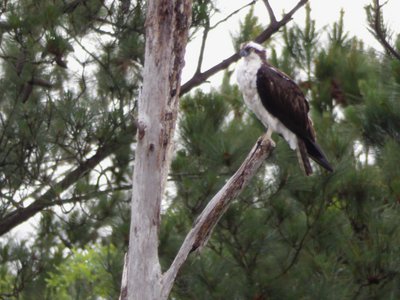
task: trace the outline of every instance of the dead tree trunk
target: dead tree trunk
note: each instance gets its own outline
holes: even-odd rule
[[[260,138],[239,169],[209,203],[191,229],[170,268],[162,274],[158,256],[158,233],[160,221],[160,208],[170,161],[170,153],[177,115],[180,90],[180,79],[191,14],[191,0],[149,0],[147,9],[145,62],[143,76],[143,89],[139,101],[139,111],[137,128],[138,138],[135,158],[129,250],[125,260],[120,299],[125,300],[167,299],[179,270],[190,253],[203,247],[206,243],[214,227],[231,202],[244,188],[273,148],[273,143],[264,136]],[[256,40],[266,39],[289,21],[294,13],[308,1],[300,0],[296,6],[278,22],[267,0],[263,0],[267,6],[271,21],[269,27]],[[200,74],[200,78],[194,77],[186,86],[186,90],[194,87],[219,70],[224,68],[239,57],[236,55],[206,72]]]
[[[139,100],[138,123],[138,139],[135,158],[130,235],[130,241],[127,259],[127,287],[123,287],[121,299],[164,299],[161,295],[161,271],[158,256],[158,233],[160,218],[160,206],[170,162],[169,155],[177,116],[181,71],[184,64],[184,52],[186,47],[191,16],[191,0],[150,0],[147,7],[145,63],[143,73],[143,89]]]

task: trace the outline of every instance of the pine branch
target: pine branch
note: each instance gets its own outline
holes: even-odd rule
[[[238,53],[235,53],[221,62],[207,70],[203,72],[197,73],[190,79],[186,83],[181,86],[180,94],[181,96],[189,91],[194,88],[205,82],[208,78],[217,73],[229,67],[233,63],[239,60],[240,57]],[[277,21],[272,18],[269,25],[260,35],[255,38],[255,42],[259,43],[263,43],[284,26],[291,20],[295,12],[303,6],[309,1],[307,0],[300,0],[297,4],[293,9],[283,16],[281,20]]]
[[[386,29],[383,25],[383,17],[381,9],[386,4],[380,4],[380,0],[374,0],[372,5],[366,8],[367,10],[371,9],[372,11],[371,19],[369,20],[370,26],[376,39],[377,39],[388,53],[400,61],[400,52],[396,51],[396,49],[391,45],[387,39],[387,34]]]
[[[104,159],[116,150],[121,144],[117,142],[123,140],[118,136],[114,139],[113,139],[99,148],[94,155],[83,162],[78,166],[67,174],[62,180],[55,184],[46,192],[42,195],[37,197],[35,201],[25,208],[17,209],[4,216],[0,221],[0,236],[8,232],[12,229],[26,221],[37,213],[43,210],[43,209],[57,205],[61,205],[63,202],[58,200],[58,196],[85,175]],[[126,129],[134,135],[136,130],[136,125],[132,125]],[[122,136],[127,132],[124,132],[120,134]]]
[[[248,183],[255,174],[263,162],[271,153],[274,147],[272,141],[266,138],[266,134],[261,136],[240,167],[224,186],[210,201],[198,218],[190,231],[186,237],[176,257],[168,270],[163,276],[163,294],[167,295],[171,289],[178,272],[191,252],[202,249],[206,244],[216,224],[232,202],[247,185]]]

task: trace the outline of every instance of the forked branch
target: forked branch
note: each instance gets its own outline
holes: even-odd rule
[[[269,2],[269,0],[263,0],[264,3],[268,11],[269,17],[270,17],[270,21],[271,23],[276,22],[277,22],[274,12]]]
[[[257,142],[235,174],[230,178],[224,186],[210,201],[206,207],[197,219],[192,228],[186,237],[179,251],[170,267],[162,276],[162,295],[167,296],[171,290],[177,274],[191,252],[199,250],[205,246],[216,224],[232,202],[242,190],[246,187],[248,183],[255,174],[263,162],[270,154],[274,148],[273,143],[265,134],[259,138]],[[308,0],[300,0],[293,9],[283,16],[278,22],[268,0],[263,0],[267,8],[270,19],[270,25],[254,40],[260,44],[269,38],[283,26],[291,20],[294,13],[302,6],[306,4]],[[186,83],[181,88],[181,95],[204,82],[205,80],[219,71],[225,69],[232,63],[239,59],[239,55],[236,53],[203,73],[198,72]]]
[[[295,12],[303,6],[309,1],[307,0],[300,0],[295,7],[283,16],[281,20],[277,21],[268,0],[263,0],[267,7],[268,13],[270,17],[271,21],[268,27],[259,35],[254,39],[258,43],[263,43],[268,39],[281,28],[287,24],[292,18]],[[221,62],[207,70],[203,72],[199,72],[194,75],[191,79],[181,86],[180,95],[182,95],[188,92],[195,87],[196,87],[205,82],[208,78],[222,70],[226,69],[231,64],[239,60],[240,57],[238,53],[235,53]]]
[[[139,172],[135,165],[135,175],[133,187],[140,187],[145,186],[147,190],[140,195],[135,193],[132,199],[132,218],[129,253],[125,262],[125,275],[122,282],[121,299],[133,298],[138,299],[144,299],[140,295],[149,295],[153,299],[167,299],[179,271],[190,253],[205,246],[214,228],[231,203],[245,187],[274,148],[273,142],[264,134],[257,142],[235,174],[228,180],[224,186],[211,200],[197,219],[184,241],[169,269],[161,275],[159,261],[157,255],[157,218],[159,214],[160,197],[156,197],[154,202],[157,206],[151,206],[152,211],[143,217],[142,209],[152,205],[145,196],[154,194],[152,189],[160,183],[148,181],[152,185],[144,185],[137,179],[141,176],[145,178],[152,178],[147,173],[146,177],[143,172]],[[238,53],[234,55],[205,72],[197,72],[190,81],[182,86],[179,96],[202,83],[212,75],[226,68],[232,63],[239,59]],[[272,9],[268,3],[267,8],[271,21],[267,29],[254,40],[260,43],[264,41],[290,21],[294,13],[308,1],[300,0],[296,6],[279,21],[275,19]],[[142,153],[137,149],[142,150],[139,146],[136,150],[136,161],[145,161],[149,157],[147,144],[144,144]],[[164,95],[154,97],[150,94],[156,89],[151,89],[149,84],[146,97],[142,95],[143,99],[163,99]],[[145,66],[153,66],[149,62],[156,52],[152,52],[147,57]],[[155,35],[148,39],[147,44],[152,38],[156,39],[161,35]],[[147,79],[155,75],[149,72]],[[178,106],[174,106],[171,111],[176,111]],[[156,0],[150,2],[156,7]],[[151,225],[143,225],[144,220]],[[148,165],[157,166],[156,162]],[[162,28],[156,24],[155,28]],[[157,140],[156,136],[150,140]],[[153,11],[160,12],[159,8]],[[146,139],[149,139],[149,130]],[[157,191],[156,195],[161,195]],[[142,155],[143,160],[138,153]],[[149,28],[147,32],[151,32]]]
[[[226,17],[212,25],[208,21],[206,25],[204,27],[201,46],[200,47],[200,52],[197,67],[195,73],[195,75],[200,74],[203,61],[204,53],[208,35],[211,31],[218,27],[220,24],[225,22],[230,19],[230,18],[244,9],[249,6],[254,5],[257,1],[258,0],[254,0],[249,3],[232,12],[226,16]]]
[[[213,229],[221,217],[238,194],[246,187],[248,183],[255,174],[263,162],[271,153],[274,147],[272,142],[264,133],[258,140],[240,167],[232,177],[227,182],[223,187],[211,200],[195,222],[192,228],[186,237],[176,257],[167,272],[164,273],[162,282],[163,288],[163,294],[168,295],[171,289],[178,272],[190,253],[205,246],[211,234]]]

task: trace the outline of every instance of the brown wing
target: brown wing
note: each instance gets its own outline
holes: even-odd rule
[[[329,171],[333,170],[322,150],[316,142],[315,132],[313,128],[312,121],[308,118],[309,107],[308,103],[303,93],[296,83],[285,74],[265,63],[257,72],[257,89],[263,105],[269,113],[277,118],[281,122],[291,131],[297,135],[298,139],[302,141],[302,145],[303,151],[305,146],[308,154],[312,159]]]
[[[298,139],[298,146],[296,150],[300,167],[304,171],[307,176],[311,175],[313,172],[313,170],[311,166],[308,154],[307,148],[303,140],[302,139]]]
[[[296,83],[283,73],[273,68],[267,64],[265,64],[257,71],[257,89],[263,105],[268,111],[271,114],[281,121],[287,128],[301,138],[315,140],[315,137],[311,122],[308,117],[309,105],[303,93]]]

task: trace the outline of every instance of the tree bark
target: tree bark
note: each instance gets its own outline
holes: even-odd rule
[[[186,46],[191,15],[191,0],[149,0],[147,9],[145,63],[143,74],[143,89],[139,101],[137,130],[138,134],[133,181],[132,205],[129,250],[125,258],[120,300],[167,299],[177,275],[190,252],[202,248],[207,242],[212,230],[231,202],[244,188],[273,149],[273,142],[264,136],[260,138],[240,168],[210,202],[199,217],[189,233],[170,268],[163,274],[161,270],[158,254],[158,233],[160,222],[160,213],[161,201],[169,168],[173,134],[177,116],[179,95],[183,92],[180,88],[180,77],[183,66],[184,51]],[[264,38],[288,22],[295,11],[308,1],[300,0],[298,4],[278,22],[275,17],[271,18],[271,24],[260,38]],[[198,82],[192,85],[187,84],[185,88],[197,86]],[[270,16],[273,10],[269,9]]]
[[[267,157],[270,155],[274,148],[274,144],[272,140],[268,139],[267,134],[263,134],[258,140],[242,164],[232,177],[230,178],[217,194],[213,197],[194,223],[193,227],[187,235],[179,251],[169,269],[163,274],[163,290],[164,294],[169,294],[178,273],[190,253],[194,251],[200,250],[206,245],[214,227],[233,201],[247,185],[250,180],[251,180]]]
[[[146,23],[146,38],[145,61],[143,73],[143,89],[139,100],[138,115],[138,139],[135,158],[135,169],[133,179],[133,190],[131,212],[130,242],[127,258],[127,287],[122,286],[121,299],[164,299],[161,294],[162,286],[162,276],[158,256],[158,235],[161,201],[169,168],[171,147],[177,116],[181,73],[184,63],[184,54],[188,37],[188,32],[191,19],[191,0],[148,0]]]

